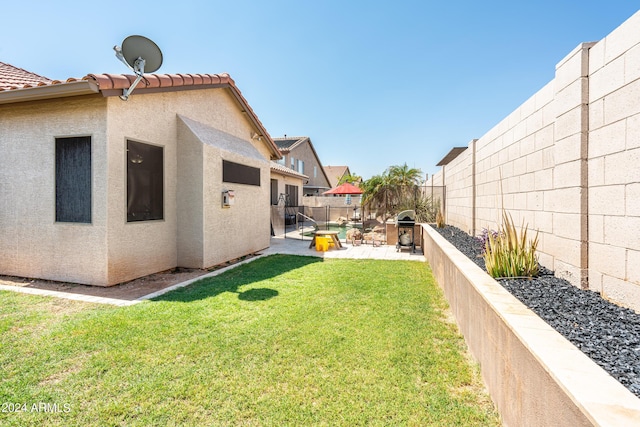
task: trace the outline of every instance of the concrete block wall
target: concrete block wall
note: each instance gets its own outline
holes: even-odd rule
[[[600,292],[606,297],[640,309],[640,32],[640,12],[636,14],[589,50],[589,133],[588,172],[589,190],[588,194],[589,248],[589,287]]]
[[[467,228],[459,227],[471,234],[475,234],[473,221],[469,223],[467,219],[472,217],[473,213],[474,169],[474,161],[473,150],[475,141],[469,142],[469,148],[459,155],[456,162],[446,169],[445,181],[457,183],[448,189],[445,210],[447,214],[448,223],[453,224],[467,224]]]
[[[598,43],[582,43],[556,65],[555,78],[481,138],[470,143],[467,149],[431,177],[427,185],[446,185],[447,202],[445,215],[447,222],[475,235],[483,228],[498,228],[502,206],[512,215],[515,222],[528,224],[529,229],[538,230],[540,262],[576,286],[598,291],[615,301],[640,311],[640,32],[640,11]]]

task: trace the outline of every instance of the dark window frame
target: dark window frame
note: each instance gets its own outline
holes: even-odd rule
[[[56,137],[54,146],[55,204],[55,223],[71,223],[92,224],[93,182],[92,147],[92,138],[89,134],[80,136]]]
[[[163,146],[127,139],[126,144],[126,199],[127,223],[164,220],[164,203],[165,199],[164,190],[165,171],[164,160],[165,155]]]
[[[257,186],[261,186],[261,169],[254,167],[222,159],[222,182],[241,184]]]
[[[299,194],[299,185],[285,184],[285,193],[287,196],[287,206],[298,206]]]

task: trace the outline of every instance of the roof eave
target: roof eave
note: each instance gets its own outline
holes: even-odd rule
[[[95,94],[100,92],[98,86],[92,81],[82,80],[84,81],[78,81],[48,85],[39,86],[9,90],[0,91],[0,104],[24,102],[39,100]]]
[[[258,135],[266,139],[267,145],[272,155],[271,160],[277,160],[282,158],[283,156],[279,149],[266,129],[262,124],[255,113],[237,87],[232,82],[228,85],[233,95],[242,106],[244,112],[255,127],[259,130]]]

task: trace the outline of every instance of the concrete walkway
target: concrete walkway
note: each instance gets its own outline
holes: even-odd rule
[[[34,288],[4,285],[0,284],[0,290],[9,291],[88,302],[120,306],[127,306],[136,304],[161,295],[175,289],[183,287],[201,279],[218,275],[225,271],[267,255],[276,254],[287,254],[328,258],[359,259],[405,260],[422,262],[426,261],[421,248],[417,248],[415,254],[406,249],[397,252],[395,246],[379,246],[367,245],[355,246],[343,243],[343,248],[339,249],[333,248],[325,252],[318,252],[313,248],[309,248],[310,240],[303,240],[288,238],[271,237],[270,247],[257,253],[257,256],[184,282],[178,283],[139,298],[131,299],[113,298]]]
[[[416,249],[416,253],[412,253],[410,250],[404,249],[398,252],[395,246],[389,246],[385,245],[375,247],[371,244],[356,246],[343,243],[343,249],[336,249],[332,248],[326,252],[318,252],[313,248],[309,248],[310,240],[302,240],[289,238],[271,237],[271,247],[262,252],[265,255],[277,253],[312,256],[327,258],[371,259],[402,260],[407,260],[425,262],[421,247]]]

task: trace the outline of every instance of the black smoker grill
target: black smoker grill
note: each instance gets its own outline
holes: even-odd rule
[[[406,210],[399,213],[396,218],[396,225],[398,233],[398,238],[396,246],[397,252],[404,248],[410,248],[414,254],[415,252],[415,241],[414,237],[415,215],[415,210]]]

